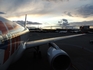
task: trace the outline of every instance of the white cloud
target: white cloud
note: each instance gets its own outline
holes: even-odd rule
[[[86,16],[86,19],[89,20],[90,20],[91,16],[92,17],[91,15],[93,14],[92,12],[93,4],[92,6],[93,2],[92,0],[65,0],[67,1],[63,0],[64,1],[58,0],[53,0],[55,1],[51,0],[52,1],[44,0],[0,0],[0,12],[3,12],[7,14],[0,15],[8,18],[12,18],[12,20],[15,16],[15,18],[19,18],[25,15],[26,14],[28,14],[30,20],[31,17],[31,21],[33,19],[35,21],[46,21],[44,22],[49,21],[47,22],[52,21],[56,21],[54,22],[58,23],[56,22],[62,18],[65,18],[72,21],[78,21],[79,18],[82,18],[83,20],[85,19],[84,16]],[[85,6],[88,5],[87,7]],[[88,11],[89,9],[89,13]]]

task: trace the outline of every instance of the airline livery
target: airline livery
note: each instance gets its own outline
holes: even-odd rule
[[[7,70],[7,69],[11,63],[16,62],[21,56],[25,49],[33,47],[36,47],[43,44],[48,43],[49,43],[49,47],[50,46],[47,53],[48,53],[48,56],[50,64],[52,67],[52,68],[56,70],[63,69],[63,70],[69,68],[71,62],[70,59],[69,55],[64,51],[61,49],[54,43],[53,42],[64,39],[83,35],[85,34],[69,35],[71,36],[58,37],[45,39],[33,41],[28,41],[29,39],[29,29],[24,26],[24,27],[14,22],[12,22],[4,18],[0,17],[0,70]],[[39,51],[39,49],[36,50]]]

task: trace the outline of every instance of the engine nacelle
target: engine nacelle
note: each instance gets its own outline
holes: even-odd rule
[[[66,70],[70,65],[71,61],[69,55],[64,51],[60,49],[57,49],[53,47],[50,47],[48,50],[48,56],[50,64],[54,70]]]

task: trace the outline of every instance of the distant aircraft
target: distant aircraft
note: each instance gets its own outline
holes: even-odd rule
[[[7,70],[7,69],[11,63],[16,62],[21,56],[25,49],[33,47],[35,48],[37,52],[35,52],[40,54],[39,46],[38,48],[37,46],[43,45],[41,44],[49,43],[49,47],[50,46],[48,50],[48,56],[50,63],[50,64],[52,67],[52,68],[56,70],[61,69],[67,69],[70,65],[71,62],[70,59],[69,55],[64,51],[62,50],[54,43],[53,42],[64,39],[74,37],[84,35],[82,34],[72,35],[70,36],[58,37],[46,39],[39,40],[33,41],[28,41],[29,39],[29,32],[28,27],[27,29],[24,25],[24,27],[16,23],[10,21],[4,18],[0,17],[0,70]]]

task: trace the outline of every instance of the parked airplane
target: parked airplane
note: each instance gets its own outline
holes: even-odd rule
[[[29,39],[29,31],[24,25],[24,27],[16,23],[10,21],[4,18],[0,17],[0,70],[7,70],[8,66],[12,63],[18,60],[21,56],[25,49],[33,47],[36,48],[37,53],[39,53],[39,49],[40,48],[36,47],[46,43],[49,43],[49,47],[50,46],[48,50],[48,56],[50,63],[50,64],[52,67],[53,68],[56,70],[60,69],[64,69],[63,70],[68,68],[71,62],[70,59],[69,55],[64,51],[61,49],[54,43],[52,42],[68,38],[79,36],[83,35],[84,34],[70,35],[72,36],[58,37],[52,38],[39,40],[33,41],[28,41]]]

